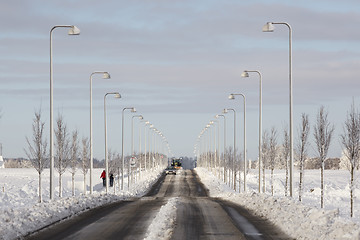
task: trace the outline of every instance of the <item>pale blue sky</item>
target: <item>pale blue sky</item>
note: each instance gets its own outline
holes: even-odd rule
[[[238,146],[242,151],[242,102],[227,100],[228,93],[243,93],[247,96],[248,154],[251,159],[257,159],[258,127],[258,79],[256,74],[245,80],[239,76],[244,69],[261,71],[263,75],[263,120],[264,130],[276,126],[278,130],[280,143],[282,129],[288,122],[288,32],[286,27],[277,25],[274,33],[264,33],[260,30],[267,21],[288,22],[293,30],[294,129],[296,133],[302,111],[309,114],[313,130],[316,112],[321,104],[329,111],[329,118],[335,124],[336,130],[329,156],[340,156],[341,150],[339,139],[346,113],[353,99],[359,107],[360,43],[360,4],[358,0],[276,1],[203,0],[153,1],[34,1],[17,0],[1,2],[0,7],[0,105],[3,115],[0,121],[0,141],[3,145],[3,157],[24,157],[25,136],[31,136],[31,127],[34,110],[42,106],[43,118],[49,130],[49,31],[55,25],[77,25],[81,30],[80,36],[68,36],[65,29],[54,30],[54,102],[55,116],[61,111],[70,129],[78,128],[81,136],[89,136],[89,76],[94,71],[109,71],[113,79],[105,80],[95,77],[93,83],[94,125],[94,153],[96,158],[104,158],[103,96],[107,92],[119,91],[123,98],[119,100],[108,99],[109,147],[116,151],[121,152],[121,108],[133,106],[147,119],[165,134],[175,156],[183,155],[192,156],[197,136],[205,125],[225,107],[235,108],[238,113]],[[232,114],[227,115],[229,144],[232,140]],[[128,112],[126,122],[129,129],[131,116]],[[126,152],[130,152],[130,144],[126,142]],[[315,154],[311,148],[310,155]],[[127,139],[131,136],[126,132]]]

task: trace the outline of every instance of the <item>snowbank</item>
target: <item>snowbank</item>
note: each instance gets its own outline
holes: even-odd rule
[[[221,182],[210,172],[206,169],[202,168],[197,168],[196,170],[201,180],[209,190],[212,197],[219,197],[241,205],[252,211],[256,216],[265,217],[276,225],[288,235],[297,239],[360,239],[360,225],[343,218],[339,216],[339,210],[327,210],[319,209],[307,206],[291,198],[283,197],[274,197],[264,194],[259,194],[254,192],[250,193],[236,193],[225,184]]]
[[[23,236],[27,234],[56,222],[92,208],[117,201],[144,195],[150,187],[158,178],[162,171],[161,170],[143,173],[142,180],[136,183],[130,190],[122,191],[116,194],[105,194],[103,187],[95,187],[99,191],[89,195],[81,194],[73,197],[69,196],[52,200],[46,199],[41,203],[37,203],[38,198],[36,193],[37,185],[37,175],[33,169],[3,169],[1,178],[5,191],[0,192],[0,239],[8,240]],[[64,191],[64,195],[71,195],[71,190]],[[45,192],[47,193],[49,189],[47,184]],[[68,175],[64,180],[65,183],[69,177]],[[82,175],[78,175],[80,180]]]
[[[149,226],[144,240],[149,240],[170,239],[170,236],[171,237],[176,219],[176,212],[178,200],[178,198],[172,198],[168,200],[167,204],[163,205]]]

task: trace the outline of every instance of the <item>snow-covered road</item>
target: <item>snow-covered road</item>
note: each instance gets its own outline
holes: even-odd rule
[[[248,178],[248,194],[236,193],[205,169],[197,168],[196,171],[212,197],[220,198],[240,204],[258,216],[267,218],[275,225],[281,228],[282,232],[294,239],[359,239],[360,227],[356,222],[356,218],[352,221],[343,217],[343,209],[347,211],[347,190],[345,181],[347,176],[345,171],[328,172],[329,176],[325,182],[327,191],[326,206],[328,210],[319,209],[316,192],[318,187],[316,180],[318,176],[316,171],[307,173],[306,189],[315,188],[314,192],[306,192],[304,199],[305,204],[301,203],[294,199],[283,197],[282,189],[280,184],[275,184],[275,192],[276,196],[272,197],[267,194],[255,194],[257,187],[256,174],[249,173]],[[100,179],[94,195],[82,195],[82,174],[77,174],[76,179],[77,183],[76,196],[72,197],[69,186],[70,174],[64,174],[64,198],[56,198],[50,202],[48,198],[48,172],[44,176],[44,203],[37,203],[37,177],[35,169],[0,169],[0,182],[2,190],[0,194],[0,239],[9,240],[23,236],[33,231],[65,218],[77,215],[78,212],[86,212],[92,208],[118,201],[141,197],[146,193],[162,171],[161,169],[150,172],[144,172],[141,180],[130,189],[114,194],[104,194]],[[181,220],[182,206],[180,197],[183,193],[188,194],[175,185],[164,183],[165,188],[155,190],[153,194],[157,194],[165,200],[162,206],[154,212],[148,223],[148,228],[143,230],[146,238],[150,239],[168,239],[176,229],[176,224]],[[197,186],[193,186],[192,190],[203,191]],[[96,175],[100,175],[102,169],[97,169]],[[199,229],[193,226],[194,231]],[[172,178],[175,182],[178,178]],[[208,194],[204,192],[197,194]],[[283,178],[281,174],[278,178]]]
[[[220,199],[210,198],[206,189],[199,179],[195,171],[191,170],[184,170],[175,175],[163,175],[146,196],[136,199],[122,201],[100,208],[93,210],[52,226],[28,237],[29,240],[52,239],[115,239],[119,238],[124,239],[173,239],[255,239],[290,239],[267,220],[252,215],[245,209],[235,204]]]

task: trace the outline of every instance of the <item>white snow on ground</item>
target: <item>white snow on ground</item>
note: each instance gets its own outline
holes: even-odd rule
[[[144,240],[149,240],[170,239],[170,236],[171,237],[176,218],[176,207],[178,202],[178,198],[170,198],[167,203],[168,204],[163,205],[152,222],[149,226]]]
[[[0,170],[0,239],[13,239],[22,236],[65,218],[70,217],[77,213],[105,204],[120,200],[144,195],[147,191],[157,179],[162,171],[161,169],[151,172],[143,172],[141,180],[128,190],[127,187],[127,182],[124,181],[125,190],[113,195],[113,187],[110,188],[110,194],[105,194],[105,190],[99,177],[101,173],[102,169],[95,169],[94,174],[95,190],[93,195],[88,194],[86,195],[82,194],[83,190],[83,175],[79,173],[76,176],[76,196],[71,197],[71,174],[65,173],[63,179],[64,186],[63,198],[56,198],[50,202],[49,197],[49,171],[45,172],[43,177],[44,203],[38,203],[37,191],[38,185],[38,177],[37,172],[33,169],[10,169],[6,168]],[[58,180],[55,177],[55,184]],[[57,190],[54,195],[58,194]],[[57,185],[54,186],[58,189]]]
[[[204,168],[197,168],[196,170],[201,180],[209,190],[212,197],[219,197],[241,205],[251,210],[256,216],[265,217],[279,227],[285,233],[291,237],[298,239],[360,239],[360,225],[349,219],[339,216],[339,208],[349,207],[349,203],[344,201],[339,201],[340,197],[346,197],[342,191],[337,198],[333,198],[335,202],[331,202],[327,201],[329,205],[339,207],[332,210],[324,210],[311,205],[311,200],[306,205],[298,201],[289,197],[274,196],[274,198],[268,194],[261,194],[257,193],[257,179],[251,174],[248,180],[248,189],[246,194],[235,192],[227,185],[217,179],[211,172]],[[329,191],[329,185],[339,186],[335,179],[333,183],[328,181],[327,190]],[[341,178],[339,175],[337,181],[344,181],[344,174]],[[307,178],[316,177],[307,173]],[[321,195],[318,195],[317,200],[319,205]],[[308,188],[312,187],[317,188],[319,183],[314,186],[307,186]],[[335,192],[328,192],[328,194],[337,195]],[[306,193],[304,197],[306,200]]]
[[[348,172],[339,170],[325,171],[325,209],[320,209],[320,183],[319,170],[305,171],[305,186],[303,203],[299,203],[297,199],[297,182],[294,183],[295,191],[294,198],[284,197],[284,185],[285,173],[279,170],[275,172],[275,197],[270,196],[269,173],[267,177],[267,194],[257,194],[257,172],[253,170],[247,175],[247,194],[236,193],[216,178],[211,172],[203,168],[196,168],[200,178],[210,191],[211,197],[219,197],[243,205],[257,215],[266,217],[290,236],[297,239],[359,239],[360,229],[360,192],[357,187],[355,191],[355,217],[351,219],[349,215],[349,197]],[[125,180],[125,190],[114,194],[114,188],[110,188],[110,194],[105,194],[100,177],[102,169],[94,169],[94,195],[83,194],[83,175],[79,172],[75,175],[76,187],[75,196],[71,197],[71,176],[67,171],[63,178],[63,198],[58,198],[58,181],[57,174],[55,174],[55,200],[49,201],[49,171],[44,171],[43,182],[43,203],[37,203],[38,174],[34,169],[6,169],[0,169],[0,239],[11,239],[19,237],[55,222],[91,208],[123,199],[142,196],[146,192],[161,173],[161,169],[151,172],[142,173],[142,179],[129,189],[127,189],[127,176]],[[175,199],[170,199],[168,203],[162,207],[152,224],[148,229],[147,235],[148,239],[167,239],[171,233],[176,216]],[[87,176],[87,184],[89,184],[89,176]],[[89,192],[89,185],[86,190]]]

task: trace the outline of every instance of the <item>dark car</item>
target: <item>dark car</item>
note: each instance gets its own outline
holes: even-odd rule
[[[168,174],[175,174],[176,176],[176,169],[173,167],[168,167],[165,169],[165,173]]]

